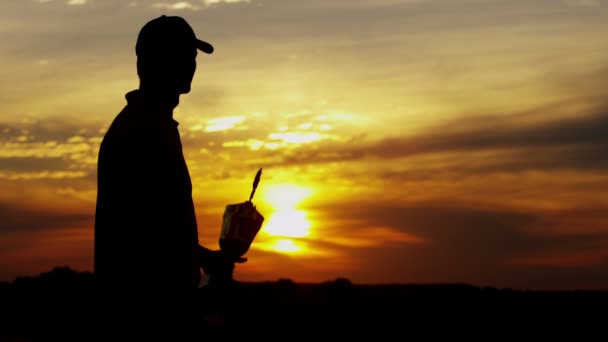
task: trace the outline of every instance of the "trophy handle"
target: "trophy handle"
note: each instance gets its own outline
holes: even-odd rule
[[[260,168],[257,173],[253,183],[253,188],[250,195],[249,200],[249,202],[251,202],[256,190],[260,180],[262,171],[262,168]]]

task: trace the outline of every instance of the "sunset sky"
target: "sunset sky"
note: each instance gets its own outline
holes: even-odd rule
[[[140,27],[161,14],[184,16],[200,38],[214,44],[215,54],[199,54],[191,93],[184,95],[175,111],[192,180],[201,244],[216,249],[225,205],[247,201],[256,171],[263,167],[263,176],[253,201],[266,220],[243,265],[237,265],[234,277],[245,282],[289,278],[295,281],[315,282],[344,277],[356,283],[406,283],[463,282],[485,286],[544,289],[608,289],[608,3],[602,0],[170,0],[2,0],[0,10],[0,282],[66,265],[80,271],[92,271],[97,157],[100,142],[111,121],[126,104],[125,93],[137,88],[135,43]]]

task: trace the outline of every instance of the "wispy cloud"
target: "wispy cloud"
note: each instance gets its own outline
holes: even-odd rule
[[[181,2],[169,3],[155,3],[150,6],[153,8],[172,10],[191,10],[195,11],[200,9],[200,7],[189,2],[185,1],[179,1]]]
[[[592,7],[596,7],[600,6],[600,4],[599,0],[563,0],[563,2],[567,5],[573,6]]]
[[[204,129],[205,132],[212,132],[223,131],[227,130],[232,129],[244,122],[247,119],[243,116],[232,116],[230,117],[213,118],[207,121],[207,125]],[[196,131],[199,128],[196,126],[191,128],[191,129]]]
[[[0,140],[0,178],[17,181],[41,179],[65,179],[86,177],[94,171],[96,166],[98,149],[102,138],[97,130],[84,125],[79,128],[63,122],[51,120],[47,121],[39,120],[20,124],[0,124],[0,130],[3,134]]]
[[[208,6],[216,4],[227,3],[248,3],[252,1],[250,0],[204,0],[203,2]]]
[[[0,171],[0,179],[4,179],[12,181],[26,181],[30,180],[51,179],[67,179],[82,178],[86,177],[89,173],[82,171],[51,171],[29,172],[4,172]]]
[[[88,0],[68,0],[66,3],[69,5],[84,5],[88,3]]]
[[[156,8],[179,11],[180,10],[189,10],[196,11],[201,9],[200,6],[187,1],[181,1],[177,2],[159,2],[152,4],[151,8]],[[203,0],[202,3],[204,7],[217,6],[215,5],[238,3],[248,3],[252,0]]]
[[[608,160],[601,151],[608,150],[608,137],[605,133],[608,129],[608,112],[601,108],[597,114],[581,115],[577,117],[558,118],[535,123],[529,123],[529,117],[535,115],[491,116],[473,117],[447,123],[427,130],[423,133],[408,137],[400,137],[386,138],[379,141],[367,141],[354,138],[344,143],[335,142],[309,149],[304,144],[296,154],[284,155],[280,164],[287,165],[370,159],[394,159],[424,155],[450,153],[455,157],[460,156],[466,161],[466,154],[477,154],[486,151],[502,155],[502,158],[488,158],[486,163],[476,165],[489,172],[491,168],[516,169],[536,168],[547,169],[572,169],[587,170],[608,168]],[[547,117],[547,113],[540,113],[536,115]]]

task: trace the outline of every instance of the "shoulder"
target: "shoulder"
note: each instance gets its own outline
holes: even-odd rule
[[[146,120],[145,116],[135,112],[127,106],[115,117],[104,137],[104,141],[123,144],[137,144],[144,141],[156,140],[162,132],[161,127],[150,120]]]
[[[128,130],[128,123],[125,121],[124,108],[113,120],[104,135],[101,144],[101,149],[106,148],[121,140],[126,134]]]

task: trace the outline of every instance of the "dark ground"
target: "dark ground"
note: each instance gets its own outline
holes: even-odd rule
[[[196,330],[188,334],[195,341],[231,340],[246,338],[250,340],[343,340],[348,339],[377,341],[392,340],[435,340],[435,336],[460,340],[479,339],[489,341],[506,339],[522,341],[535,340],[545,341],[556,338],[579,341],[608,341],[608,291],[529,291],[480,287],[464,284],[357,285],[343,279],[314,284],[301,284],[284,279],[275,282],[241,283],[223,292],[201,289],[190,308],[173,308],[170,315],[179,320],[179,312],[187,312],[188,325]],[[106,301],[93,295],[93,276],[89,273],[79,273],[66,268],[58,268],[38,276],[18,278],[11,283],[0,283],[0,341],[112,341],[117,339],[104,335],[104,328],[98,324],[100,317],[114,317],[120,313],[120,309],[98,310],[100,302]],[[127,315],[130,322],[142,321],[142,329],[153,330],[159,324]],[[151,336],[128,339],[147,341],[157,338],[154,332]],[[154,303],[155,296],[150,292],[148,303]],[[176,336],[166,340],[181,341]]]

